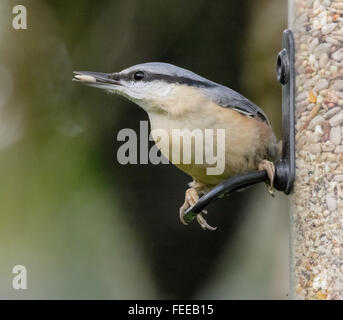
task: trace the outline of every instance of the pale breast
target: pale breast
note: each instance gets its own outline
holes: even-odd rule
[[[215,185],[221,182],[222,180],[244,171],[253,170],[257,168],[257,159],[267,157],[267,151],[271,144],[275,143],[275,138],[269,126],[261,121],[246,117],[231,109],[218,106],[202,97],[198,97],[191,91],[188,96],[194,97],[188,100],[187,106],[183,100],[184,107],[175,101],[163,101],[165,107],[169,112],[149,113],[152,130],[152,135],[157,145],[161,151],[174,165],[194,178],[195,180],[205,184]],[[206,135],[205,130],[212,130],[214,139],[210,140],[203,139],[203,154],[199,154],[199,148],[196,150],[196,133],[192,139],[191,151],[188,147],[185,151],[190,151],[191,159],[190,163],[184,163],[183,140],[177,142],[176,135],[172,133],[176,130],[180,130],[185,129],[192,133],[196,131],[202,134],[204,139]],[[224,155],[224,163],[222,172],[217,174],[208,174],[208,168],[216,167],[219,164],[211,164],[207,163],[206,150],[210,150],[213,143],[214,155],[221,151]],[[218,145],[216,137],[218,137],[218,129],[225,133],[225,142]],[[161,139],[161,132],[165,132],[164,137]],[[202,158],[202,162],[198,163],[200,158]],[[175,112],[172,111],[175,106]]]

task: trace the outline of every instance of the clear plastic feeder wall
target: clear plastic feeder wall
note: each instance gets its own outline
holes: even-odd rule
[[[292,196],[291,227],[291,294],[294,299],[343,299],[343,293],[343,120],[343,0],[289,0],[289,28],[293,31],[296,48],[295,62],[296,78],[296,139],[296,178],[294,192]]]

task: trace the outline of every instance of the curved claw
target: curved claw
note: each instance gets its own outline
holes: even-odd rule
[[[185,210],[183,210],[182,206],[180,209],[180,213],[179,215],[181,223],[185,225],[189,225],[188,224],[184,219],[185,215]]]
[[[213,227],[209,225],[202,215],[202,213],[199,213],[197,216],[197,220],[200,225],[201,226],[203,230],[207,230],[214,231],[218,228],[217,227]],[[206,212],[202,212],[206,214],[208,213]]]
[[[193,188],[191,188],[186,191],[185,201],[181,208],[180,207],[179,217],[182,224],[187,225],[196,217],[198,222],[203,229],[205,230],[209,230],[213,231],[217,229],[209,225],[205,219],[203,218],[202,214],[207,214],[207,211],[205,210],[198,214],[193,214],[190,219],[189,215],[187,220],[186,210],[195,205],[199,199],[199,197],[198,192]]]
[[[261,170],[266,170],[268,175],[269,180],[270,182],[268,186],[267,184],[269,194],[273,197],[275,196],[274,191],[274,185],[275,171],[275,167],[274,163],[268,160],[262,160],[258,166],[258,169]]]

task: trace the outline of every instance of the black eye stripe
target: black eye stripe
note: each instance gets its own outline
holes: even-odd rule
[[[109,79],[110,78],[114,80],[118,81],[122,78],[121,77],[119,73],[112,73],[109,75]]]
[[[196,80],[191,78],[174,75],[156,74],[150,74],[150,76],[148,77],[150,81],[156,80],[160,80],[164,81],[168,83],[175,83],[183,85],[193,86],[200,87],[212,87],[215,85],[207,81]]]
[[[141,81],[145,82],[158,81],[163,81],[169,83],[174,83],[192,86],[203,87],[214,87],[215,85],[207,81],[196,80],[191,78],[174,75],[168,75],[164,74],[152,73],[145,71],[143,71],[138,70],[125,74],[117,74],[119,78],[125,81]],[[143,78],[138,79],[135,79],[135,75],[140,72],[144,74]]]

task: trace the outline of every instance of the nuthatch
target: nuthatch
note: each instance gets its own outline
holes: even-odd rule
[[[275,169],[273,162],[279,158],[279,150],[275,136],[265,113],[257,106],[246,98],[229,88],[206,79],[190,71],[170,64],[153,62],[136,65],[117,73],[74,72],[74,80],[124,96],[144,109],[148,114],[152,130],[161,128],[169,132],[173,129],[202,129],[225,129],[225,169],[221,175],[206,175],[207,164],[198,164],[193,161],[189,164],[176,164],[176,166],[192,177],[193,181],[189,184],[190,188],[186,191],[184,204],[180,208],[180,221],[185,224],[184,217],[185,211],[196,203],[200,196],[225,179],[239,173],[257,169],[267,171],[270,183],[270,190],[272,194]],[[216,230],[206,222],[201,213],[196,217],[203,229]],[[164,146],[159,141],[154,141],[162,151]],[[173,148],[173,141],[169,145]],[[173,163],[172,159],[168,159]]]

